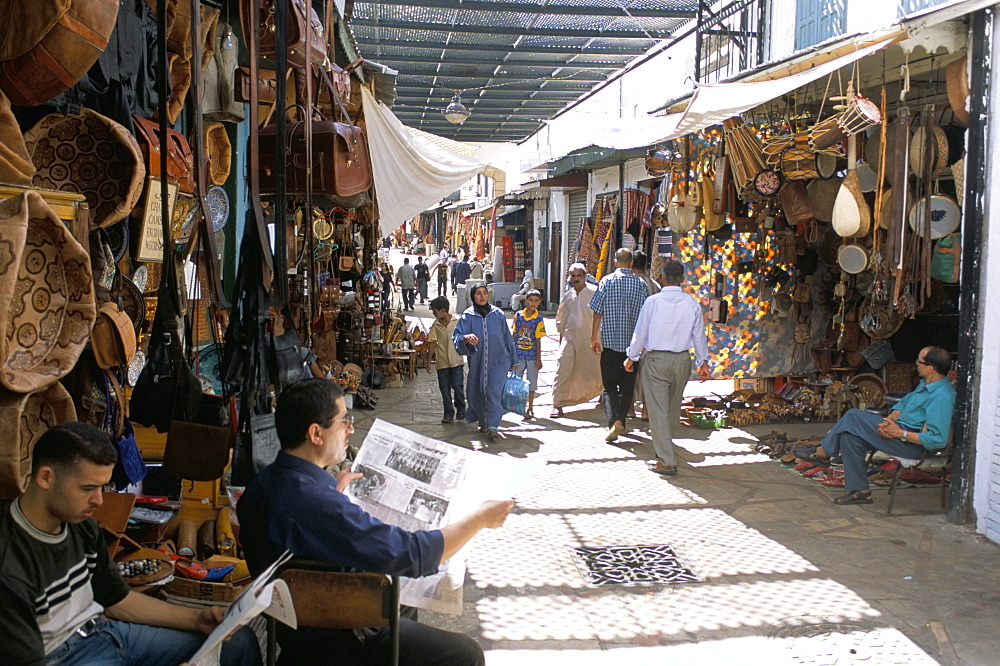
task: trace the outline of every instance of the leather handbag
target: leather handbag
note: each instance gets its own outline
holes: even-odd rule
[[[289,65],[302,69],[306,69],[306,39],[310,40],[311,59],[314,64],[322,64],[327,58],[327,43],[324,26],[317,13],[306,0],[288,0],[289,6],[287,18],[287,60]],[[256,29],[260,56],[273,60],[276,53],[275,26],[275,0],[249,0],[242,3],[241,20],[244,35],[248,38],[256,31],[250,29],[249,4],[253,1],[257,2],[260,13],[260,22]]]
[[[168,155],[167,164],[167,179],[172,182],[177,182],[182,193],[195,194],[194,162],[190,147],[184,135],[175,130],[168,128],[167,133],[168,137],[167,146]],[[159,155],[162,147],[157,123],[137,116],[133,116],[143,157],[148,175],[157,178],[162,178]]]
[[[119,0],[45,0],[30,2],[23,0],[0,0],[0,15],[5,18],[5,38],[0,54],[0,87],[15,105],[31,107],[43,104],[71,87],[84,76],[106,48],[116,24],[119,7]]]
[[[260,69],[257,76],[257,91],[259,103],[272,103],[277,100],[276,71]],[[251,99],[251,89],[252,81],[249,67],[240,67],[236,73],[234,96],[237,102],[249,103]]]
[[[170,426],[164,451],[163,465],[167,471],[183,479],[198,481],[213,481],[221,477],[229,460],[229,449],[232,436],[231,428],[188,421],[174,420]]]
[[[360,194],[372,186],[372,173],[367,143],[362,129],[358,126],[342,122],[328,121],[313,121],[312,126],[312,195],[317,196],[347,197]],[[290,124],[287,132],[285,161],[286,167],[287,191],[289,195],[305,195],[307,187],[306,130],[304,121]],[[276,153],[276,127],[270,126],[260,129],[260,155],[261,195],[275,194],[275,177],[278,160]]]
[[[136,351],[136,343],[135,328],[131,319],[116,303],[106,302],[101,305],[98,316],[91,333],[91,346],[98,366],[104,369],[111,369],[127,365],[132,359]]]

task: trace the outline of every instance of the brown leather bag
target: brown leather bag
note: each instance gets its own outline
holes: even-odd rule
[[[347,123],[328,121],[314,121],[312,129],[313,137],[312,194],[319,196],[350,197],[371,188],[372,183],[372,172],[366,139],[361,128]],[[307,182],[306,167],[305,122],[291,123],[287,132],[285,161],[288,195],[305,195]],[[275,175],[278,159],[276,152],[276,130],[273,125],[259,130],[260,144],[259,150],[261,183],[261,194],[275,194]]]
[[[259,69],[258,73],[257,90],[259,103],[273,103],[277,100],[276,79],[276,71]],[[247,103],[251,102],[251,80],[249,67],[241,67],[237,70],[234,95],[236,101]]]
[[[135,330],[131,319],[116,303],[106,302],[100,307],[98,316],[91,333],[91,345],[97,365],[103,369],[110,369],[127,365],[132,359],[136,351],[136,341]]]
[[[311,59],[313,63],[320,64],[327,60],[327,43],[323,24],[316,12],[306,0],[287,0],[289,4],[287,39],[288,51],[287,60],[289,65],[302,69],[306,69],[306,39],[310,39]],[[275,0],[249,0],[242,2],[241,23],[245,37],[254,33],[248,29],[250,23],[249,14],[250,1],[256,1],[260,9],[260,24],[257,28],[259,54],[263,57],[273,60],[276,51],[274,22]]]
[[[800,180],[788,181],[779,193],[779,201],[787,222],[792,225],[811,223],[814,217],[812,208],[810,204],[805,182]]]
[[[39,2],[23,0],[0,0],[0,15],[5,18],[4,31],[8,34],[0,51],[0,87],[15,105],[34,106],[42,104],[68,89],[83,77],[105,49],[116,23],[119,6],[118,0],[43,0]]]
[[[167,132],[168,142],[167,179],[172,182],[177,182],[181,192],[191,194],[195,193],[194,162],[190,147],[184,135],[175,130],[168,128]],[[138,137],[148,175],[157,178],[161,178],[159,151],[162,145],[159,136],[159,127],[157,123],[137,116],[132,116],[138,132]]]

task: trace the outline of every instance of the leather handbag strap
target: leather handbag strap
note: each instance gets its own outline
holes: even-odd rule
[[[228,308],[229,304],[222,287],[218,255],[214,235],[211,228],[210,213],[206,195],[208,187],[207,180],[208,161],[204,143],[205,139],[202,113],[196,111],[194,115],[194,163],[197,195],[202,209],[200,229],[204,258],[212,300],[216,307]],[[201,21],[200,0],[191,0],[192,35],[201,35]],[[201,100],[202,75],[200,66],[193,66],[190,90],[196,100]],[[201,39],[192,39],[192,62],[198,63],[202,62]]]
[[[259,97],[256,83],[259,75],[259,39],[257,30],[253,30],[246,36],[249,52],[250,77],[252,84],[250,88],[250,117],[247,162],[247,166],[250,177],[250,188],[249,197],[261,252],[261,269],[260,274],[261,282],[267,291],[272,282],[274,270],[273,257],[270,250],[270,239],[260,202],[259,159]],[[250,0],[250,26],[260,25],[260,8],[258,2]]]

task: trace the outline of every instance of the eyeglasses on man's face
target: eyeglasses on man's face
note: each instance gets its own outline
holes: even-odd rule
[[[335,424],[339,423],[343,423],[349,426],[353,426],[355,421],[354,415],[349,414],[345,417],[340,419],[332,419],[328,421],[326,427],[330,427]]]
[[[916,362],[917,365],[929,366],[933,365],[932,364],[921,359],[918,359]]]

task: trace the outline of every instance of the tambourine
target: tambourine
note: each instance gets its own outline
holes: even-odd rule
[[[848,103],[848,108],[813,126],[809,131],[809,138],[812,146],[816,151],[828,149],[849,137],[881,123],[882,119],[881,113],[877,105],[864,96],[857,96]]]
[[[841,246],[838,251],[837,260],[839,267],[845,272],[854,275],[861,273],[867,268],[869,261],[869,257],[867,251],[860,245],[849,244]]]
[[[957,230],[961,222],[961,211],[956,201],[950,197],[943,195],[931,195],[930,229],[931,239],[936,240],[945,236]],[[910,227],[916,234],[924,235],[924,215],[926,207],[926,198],[920,198],[911,206],[908,218]]]

